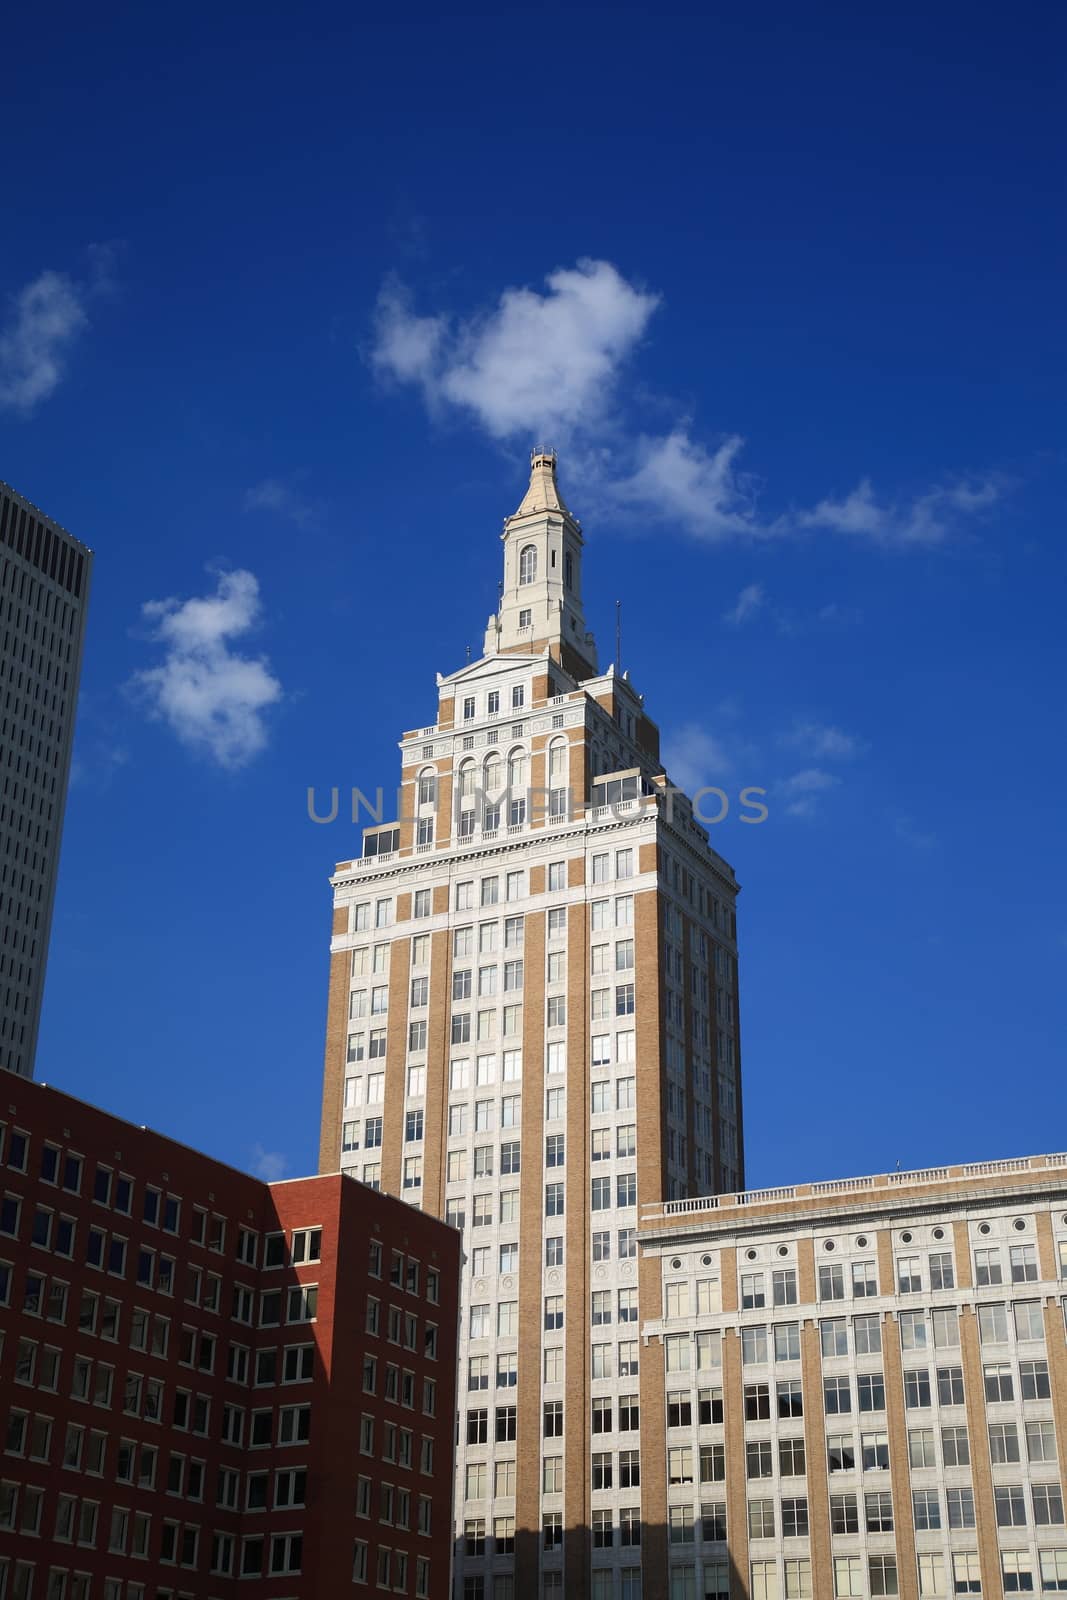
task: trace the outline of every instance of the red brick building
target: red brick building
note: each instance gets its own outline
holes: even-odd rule
[[[218,1600],[247,1591],[275,1600],[361,1592],[361,1585],[432,1600],[449,1594],[459,1233],[435,1219],[341,1174],[268,1184],[42,1085],[4,1074],[0,1076],[0,1600]]]

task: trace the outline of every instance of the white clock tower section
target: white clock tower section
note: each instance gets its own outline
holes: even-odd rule
[[[540,449],[531,455],[531,482],[517,511],[505,521],[502,537],[504,544],[504,575],[500,610],[489,619],[485,640],[486,655],[515,651],[538,654],[548,644],[557,658],[561,648],[574,653],[594,676],[598,670],[595,642],[585,623],[581,595],[581,553],[584,542],[580,527],[563,500],[556,481],[556,454]]]

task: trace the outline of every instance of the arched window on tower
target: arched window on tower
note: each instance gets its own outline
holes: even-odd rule
[[[469,760],[461,765],[458,775],[458,835],[461,839],[473,836],[475,821],[476,779],[477,770],[473,761]]]
[[[484,799],[483,828],[487,831],[493,831],[499,828],[501,821],[501,812],[504,786],[503,781],[503,764],[499,753],[491,753],[485,760],[483,772]]]
[[[531,544],[522,548],[519,557],[519,586],[529,585],[535,581],[537,570],[537,551],[535,546]]]
[[[565,586],[569,591],[573,586],[573,557],[572,553],[568,551],[565,555]]]
[[[567,818],[569,809],[568,800],[568,771],[569,747],[565,739],[557,739],[550,743],[548,753],[548,777],[549,799],[548,813],[550,820],[562,820]]]
[[[526,819],[526,798],[527,768],[525,751],[517,748],[508,755],[508,818],[509,826],[518,826],[524,824]]]

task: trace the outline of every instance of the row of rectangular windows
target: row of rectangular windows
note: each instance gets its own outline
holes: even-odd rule
[[[614,897],[589,901],[591,927],[593,931],[605,931],[611,928],[632,926],[634,919],[634,895],[630,893]],[[372,901],[362,901],[352,905],[351,930],[356,933],[393,927],[395,919],[395,900],[385,897]],[[476,902],[474,879],[456,882],[453,897],[453,911],[474,911],[479,903],[484,906],[499,904],[499,879],[495,877],[481,881],[496,888],[483,888]],[[566,937],[568,907],[548,908],[546,915],[546,931],[549,938]],[[418,920],[432,915],[432,888],[416,889],[412,897],[412,918]],[[513,900],[525,897],[524,873],[507,874],[506,897]],[[522,916],[506,920],[522,923]]]
[[[318,1285],[298,1284],[289,1287],[259,1291],[259,1327],[276,1327],[285,1323],[296,1324],[316,1319]],[[32,1269],[25,1272],[19,1309],[25,1314],[64,1326],[67,1320],[70,1284]],[[104,1236],[102,1230],[90,1229],[86,1259],[89,1266],[115,1278],[126,1279],[128,1242],[118,1236]],[[149,1249],[137,1251],[136,1282],[141,1289],[152,1289],[164,1296],[174,1295],[176,1261]],[[221,1316],[222,1278],[190,1264],[186,1268],[186,1303]],[[231,1318],[248,1326],[252,1323],[256,1296],[254,1290],[238,1284],[232,1287]],[[93,1290],[81,1290],[77,1325],[84,1331],[93,1331],[99,1297]],[[11,1305],[16,1273],[11,1264],[0,1260],[0,1306]],[[59,1237],[54,1253],[68,1258],[66,1237]],[[117,1302],[105,1300],[106,1307],[118,1306]],[[67,1219],[60,1218],[60,1234]]]
[[[303,1537],[299,1531],[264,1536],[254,1535],[240,1539],[240,1563],[236,1570],[242,1578],[298,1574],[302,1569]],[[95,1550],[98,1542],[99,1503],[62,1494],[57,1497],[53,1542]],[[116,1507],[111,1514],[106,1547],[109,1554],[146,1559],[152,1551],[152,1515]],[[160,1522],[156,1558],[162,1565],[175,1565],[194,1572],[201,1566],[201,1526],[163,1518]],[[212,1537],[209,1566],[211,1575],[228,1576],[235,1572],[236,1537],[216,1532]],[[91,1579],[68,1590],[66,1570],[51,1568],[46,1600],[77,1595],[88,1598],[92,1595]],[[39,1524],[40,1502],[32,1497],[24,1507],[22,1531],[26,1532],[35,1512]],[[56,1584],[57,1573],[64,1581],[62,1587]],[[269,1559],[264,1573],[264,1555]]]
[[[408,1553],[380,1545],[376,1548],[373,1571],[367,1541],[355,1540],[353,1551],[352,1582],[363,1586],[373,1581],[376,1589],[407,1593],[410,1581],[410,1569],[411,1559]],[[415,1595],[418,1600],[427,1600],[431,1592],[431,1566],[428,1558],[416,1556],[414,1562]]]
[[[827,1435],[827,1473],[883,1472],[889,1469],[889,1445],[886,1431],[861,1432],[858,1452],[855,1433]],[[777,1476],[782,1477],[805,1476],[806,1446],[800,1435],[769,1440],[746,1440],[746,1477],[751,1480]],[[724,1482],[726,1474],[726,1454],[723,1442],[668,1447],[668,1482],[672,1485]],[[1024,1424],[1028,1463],[1041,1467],[1056,1465],[1057,1455],[1054,1423],[1049,1419],[1029,1421]],[[990,1458],[994,1465],[1022,1464],[1017,1431],[1014,1424],[990,1424],[988,1434]],[[940,1430],[944,1468],[962,1468],[971,1465],[969,1432],[965,1424],[943,1426]],[[908,1430],[908,1464],[913,1471],[937,1469],[936,1437],[934,1428],[912,1428]],[[973,1526],[973,1521],[955,1522],[950,1515],[950,1526]],[[796,1419],[799,1409],[778,1413]],[[610,1402],[604,1402],[604,1410],[610,1424]],[[969,1503],[970,1489],[964,1490],[962,1503]],[[706,1408],[714,1413],[716,1402],[712,1399]],[[611,1431],[610,1425],[599,1430]]]
[[[740,1272],[740,1307],[745,1310],[798,1304],[797,1268],[786,1267],[775,1270]],[[879,1293],[877,1266],[874,1258],[849,1262],[849,1282],[852,1298],[876,1297]],[[927,1261],[927,1276],[930,1293],[956,1288],[953,1254],[949,1251],[930,1252]],[[1033,1245],[1010,1246],[1010,1281],[1014,1283],[1036,1282],[1040,1276],[1036,1250]],[[896,1261],[896,1294],[923,1294],[925,1287],[920,1256],[899,1256]],[[977,1249],[974,1254],[975,1287],[998,1286],[1004,1281],[1000,1252],[996,1249]],[[846,1299],[846,1270],[843,1263],[820,1264],[818,1274],[818,1297],[821,1301]],[[690,1286],[686,1279],[666,1284],[667,1316],[683,1316],[689,1314]],[[1067,1278],[1067,1239],[1059,1242],[1059,1276]],[[769,1276],[771,1295],[769,1303],[766,1293]]]
[[[122,1415],[166,1425],[205,1438],[210,1435],[211,1397],[174,1387],[169,1417],[164,1419],[165,1385],[163,1381],[127,1371],[122,1388]],[[288,1404],[250,1412],[249,1447],[286,1446],[305,1442],[310,1435],[311,1407],[306,1404]],[[25,1456],[28,1444],[36,1444],[30,1429],[30,1414],[13,1407],[9,1412],[4,1437],[4,1453],[13,1456]],[[245,1429],[245,1408],[223,1403],[219,1436],[224,1443],[242,1447]],[[80,1453],[86,1430],[82,1424],[70,1423],[67,1427],[61,1465],[79,1471]]]
[[[317,1261],[321,1253],[322,1228],[314,1225],[293,1230],[288,1242],[284,1230],[263,1235],[263,1268],[277,1268]],[[73,1196],[81,1196],[85,1162],[81,1155],[45,1141],[40,1147],[39,1181]],[[99,1163],[95,1166],[91,1198],[93,1203],[133,1218],[135,1179]],[[180,1235],[182,1199],[151,1185],[143,1186],[140,1221],[174,1236]],[[227,1219],[194,1203],[188,1242],[220,1255],[226,1252]],[[31,1137],[26,1131],[0,1123],[0,1163],[21,1174],[29,1173]],[[244,1265],[257,1266],[261,1236],[255,1231],[240,1225],[237,1230],[236,1259]],[[7,1195],[4,1201],[17,1201],[19,1196]],[[0,1232],[12,1232],[0,1223]],[[73,1228],[73,1219],[65,1219]]]
[[[486,1087],[496,1082],[498,1059],[502,1083],[521,1082],[523,1071],[523,1050],[517,1047],[475,1056],[474,1087]],[[635,1060],[635,1035],[633,1029],[625,1029],[612,1034],[594,1034],[591,1041],[590,1064],[594,1069],[630,1065]],[[385,1094],[384,1070],[349,1076],[345,1082],[344,1107],[384,1103]],[[545,1045],[545,1071],[548,1076],[565,1074],[567,1066],[567,1046],[565,1041],[551,1041]],[[470,1089],[472,1085],[470,1058],[450,1061],[449,1092],[455,1093]],[[425,1096],[427,1067],[416,1064],[407,1068],[407,1096],[414,1098]],[[348,1065],[364,1061],[368,1038],[363,1034],[349,1034],[347,1050]],[[371,1030],[369,1037],[369,1059],[384,1059],[386,1048],[386,1031]],[[597,1111],[609,1111],[608,1092],[601,1081],[590,1094]],[[425,1024],[411,1024],[424,1030]]]
[[[1005,1302],[981,1302],[975,1308],[981,1345],[1044,1342],[1045,1324],[1041,1300]],[[951,1305],[896,1313],[903,1353],[960,1347],[959,1310]],[[852,1317],[823,1318],[818,1322],[821,1356],[828,1358],[876,1354],[882,1350],[882,1316],[876,1312]],[[742,1366],[800,1359],[799,1322],[743,1325],[740,1330]],[[665,1334],[667,1372],[689,1370],[694,1355],[697,1370],[721,1364],[721,1333],[714,1329]],[[697,1314],[717,1315],[720,1310],[719,1280],[709,1279],[699,1282]],[[1067,1323],[1067,1300],[1062,1301],[1062,1311]]]
[[[922,1552],[915,1557],[919,1593],[923,1598],[982,1593],[981,1565],[977,1550],[950,1553]],[[832,1570],[834,1600],[873,1596],[897,1596],[901,1589],[896,1555],[835,1555]],[[753,1560],[746,1575],[750,1600],[809,1600],[814,1595],[811,1558],[805,1557]],[[1037,1577],[1042,1593],[1067,1592],[1067,1550],[1039,1550],[1036,1572],[1030,1552],[1002,1552],[1001,1579],[1006,1594],[1034,1592]],[[669,1573],[669,1600],[730,1600],[731,1561],[713,1558],[690,1564],[672,1562]],[[591,1600],[642,1600],[642,1577],[639,1565],[617,1568],[593,1568],[591,1575]],[[515,1600],[515,1574],[468,1573],[462,1578],[461,1600],[508,1600]],[[538,1588],[542,1600],[562,1600],[565,1585],[562,1571],[544,1570]],[[623,1543],[634,1546],[640,1545],[640,1526],[627,1511]],[[560,1550],[563,1541],[552,1523],[549,1550]],[[819,1600],[831,1600],[829,1591]]]
[[[86,555],[65,539],[61,534],[5,494],[0,499],[0,540],[17,554],[76,598],[81,597]]]

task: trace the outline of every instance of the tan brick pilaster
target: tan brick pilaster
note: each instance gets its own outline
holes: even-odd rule
[[[325,1050],[320,1135],[319,1170],[322,1174],[336,1172],[340,1167],[341,1127],[343,1112],[343,1090],[346,1064],[351,961],[351,951],[345,950],[331,954]]]
[[[570,790],[570,805],[572,817],[584,817],[587,791],[587,754],[584,738],[579,738],[571,742],[569,750],[569,770],[568,779]]]
[[[961,1289],[973,1288],[972,1264],[968,1226],[965,1221],[957,1220],[953,1224],[953,1236],[955,1251],[955,1274],[957,1286]]]
[[[827,1584],[832,1570],[825,1423],[822,1401],[822,1372],[819,1325],[814,1319],[805,1319],[802,1325],[801,1342],[805,1449],[812,1572],[818,1578],[825,1574]],[[809,1298],[802,1287],[800,1294],[801,1303],[814,1299],[814,1293]]]
[[[565,1424],[567,1444],[564,1505],[564,1591],[568,1599],[581,1600],[588,1594],[591,1514],[589,1471],[591,1444],[590,1361],[589,1190],[589,1102],[587,973],[589,969],[589,907],[585,905],[571,907],[567,953],[567,1052],[566,1217]]]
[[[519,1315],[516,1470],[516,1600],[536,1600],[539,1594],[540,1506],[540,1478],[542,1453],[541,1385],[544,1146],[544,1019],[545,913],[539,911],[525,916],[524,969],[529,996],[524,1006],[519,1252]],[[568,1435],[558,1443],[562,1454]],[[572,1420],[565,1415],[564,1424],[568,1430]]]
[[[965,1305],[960,1312],[961,1355],[963,1368],[967,1422],[970,1444],[972,1482],[974,1491],[977,1539],[982,1581],[982,1594],[989,1600],[999,1600],[1003,1593],[984,1395],[984,1381],[976,1315],[972,1308]]]
[[[801,1237],[797,1240],[798,1264],[798,1296],[800,1305],[812,1305],[817,1301],[816,1284],[816,1272],[814,1254],[814,1242],[811,1238]]]
[[[437,783],[437,799],[435,815],[435,842],[439,847],[448,843],[452,834],[453,779],[451,770],[439,772]]]
[[[740,1339],[736,1330],[728,1329],[723,1332],[722,1360],[727,1508],[727,1539],[730,1558],[730,1600],[749,1600],[749,1548],[743,1396]]]
[[[410,962],[410,941],[404,937],[393,941],[390,952],[389,1007],[385,1070],[385,1100],[381,1170],[381,1188],[387,1192],[402,1195],[401,1173],[402,1169],[406,1060]]]
[[[895,1294],[896,1288],[895,1268],[892,1235],[888,1230],[880,1230],[877,1235],[877,1255],[879,1286],[880,1294],[887,1296]]]
[[[1040,1210],[1035,1215],[1038,1250],[1039,1275],[1042,1280],[1055,1282],[1058,1278],[1058,1267],[1057,1252],[1053,1234],[1051,1216],[1048,1211]]]
[[[720,1249],[720,1289],[723,1313],[736,1313],[739,1307],[736,1247],[727,1246]]]
[[[902,1359],[898,1326],[894,1318],[886,1316],[882,1325],[883,1366],[886,1396],[887,1431],[889,1443],[890,1472],[893,1500],[900,1600],[919,1600],[909,1468],[909,1453],[904,1398]]]
[[[451,936],[448,930],[439,930],[431,935],[431,952],[427,1036],[423,1208],[443,1218],[445,1207],[447,1120],[447,1105],[450,1037],[449,1004],[452,958]]]
[[[660,960],[659,896],[654,890],[636,894],[634,919],[636,1020],[637,1182],[638,1211],[666,1198],[666,1153],[663,1033],[663,997]],[[652,1363],[645,1360],[653,1351],[647,1346],[640,1358],[640,1377],[643,1547],[642,1551],[643,1591],[648,1600],[660,1600],[666,1593],[667,1549],[665,1460],[663,1453],[663,1352],[656,1349]],[[659,1315],[661,1303],[660,1266],[657,1258],[648,1258],[639,1264],[639,1303],[641,1320]],[[653,1454],[656,1438],[660,1439],[658,1455]]]

